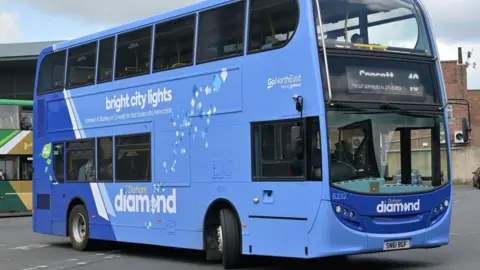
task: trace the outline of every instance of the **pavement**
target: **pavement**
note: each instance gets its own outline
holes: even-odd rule
[[[3,218],[21,217],[32,216],[32,212],[0,212],[0,219]]]
[[[206,262],[202,252],[180,250],[139,245],[119,244],[107,244],[92,252],[77,252],[72,249],[67,239],[36,234],[31,231],[31,217],[0,218],[0,270],[50,270],[73,269],[84,270],[163,269],[174,270],[203,269],[222,269],[222,265]],[[436,249],[422,250],[401,251],[379,254],[351,256],[344,260],[324,259],[306,262],[298,260],[278,259],[259,257],[248,258],[245,269],[367,269],[427,269],[448,270],[452,269],[473,270],[479,270],[480,238],[480,216],[476,214],[475,205],[480,205],[480,191],[471,187],[456,187],[454,192],[453,213],[454,219],[452,224],[451,239],[450,245]]]

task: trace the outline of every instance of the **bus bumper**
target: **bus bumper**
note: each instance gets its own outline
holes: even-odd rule
[[[380,234],[368,233],[354,230],[344,225],[335,215],[329,202],[323,202],[320,208],[320,212],[309,234],[309,252],[307,256],[310,258],[315,258],[335,256],[384,252],[385,243],[391,241],[396,241],[407,240],[409,244],[408,249],[431,248],[449,244],[449,238],[451,219],[451,207],[447,208],[447,213],[436,224],[424,229],[404,233],[388,234]],[[387,251],[395,251],[400,249],[392,249]],[[407,242],[399,242],[403,244]]]

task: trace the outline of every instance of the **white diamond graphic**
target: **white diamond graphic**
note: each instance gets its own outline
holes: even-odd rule
[[[228,72],[226,68],[223,68],[220,77],[221,75],[221,77],[224,83],[226,81],[228,74]]]

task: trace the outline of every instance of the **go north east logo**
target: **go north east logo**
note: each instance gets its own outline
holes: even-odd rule
[[[135,213],[144,212],[155,214],[156,213],[163,213],[176,214],[176,189],[172,189],[170,195],[156,194],[148,195],[148,189],[145,187],[127,187],[125,192],[124,189],[120,189],[120,193],[115,196],[115,210],[118,212],[131,212]]]
[[[302,85],[302,79],[301,75],[288,75],[290,76],[281,77],[269,78],[267,84],[267,89],[271,89],[276,86],[278,85],[279,86],[283,89],[289,89],[289,90],[303,86]]]
[[[377,205],[376,209],[378,213],[393,213],[400,212],[419,211],[420,209],[420,199],[419,199],[415,202],[408,202],[404,203],[400,200],[389,199],[387,203],[384,201]]]

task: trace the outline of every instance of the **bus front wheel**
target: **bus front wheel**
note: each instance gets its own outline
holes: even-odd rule
[[[90,246],[89,235],[89,223],[88,214],[86,209],[84,205],[79,204],[74,207],[71,212],[68,219],[68,224],[70,241],[74,249],[78,251],[83,251],[88,250]]]
[[[220,210],[220,224],[217,229],[218,235],[218,247],[222,255],[222,259],[223,265],[225,269],[232,269],[240,267],[241,261],[241,234],[240,230],[239,223],[235,214],[231,209],[226,208]]]

